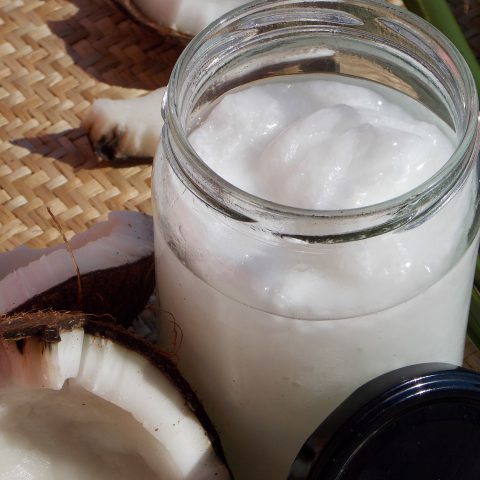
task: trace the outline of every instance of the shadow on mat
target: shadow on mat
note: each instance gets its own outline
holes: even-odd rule
[[[32,154],[36,154],[62,162],[74,168],[74,170],[85,169],[101,169],[107,167],[127,167],[140,165],[151,164],[152,159],[139,158],[135,160],[116,162],[99,161],[93,151],[86,134],[85,130],[81,128],[76,128],[57,133],[11,140],[12,144],[29,150]]]
[[[33,154],[37,154],[43,157],[49,157],[67,164],[76,170],[81,169],[91,169],[101,167],[96,158],[94,153],[91,148],[85,130],[80,127],[53,134],[48,134],[11,140],[11,144],[27,149]]]

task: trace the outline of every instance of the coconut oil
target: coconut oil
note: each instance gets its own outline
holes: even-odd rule
[[[397,70],[393,81],[381,46],[369,44],[364,50],[378,48],[382,62],[365,61],[366,75],[350,75],[358,59],[347,58],[346,50],[358,48],[359,40],[342,47],[342,34],[311,39],[326,42],[313,63],[308,50],[291,47],[297,75],[290,77],[294,65],[285,66],[285,25],[278,27],[282,56],[267,58],[274,65],[250,75],[257,82],[245,82],[246,63],[229,76],[213,61],[210,92],[197,77],[198,92],[178,80],[183,64],[177,65],[164,107],[166,125],[154,172],[155,238],[158,291],[166,332],[172,324],[180,326],[182,340],[178,347],[179,367],[199,395],[220,434],[233,473],[238,480],[283,480],[302,443],[322,420],[357,387],[378,375],[409,364],[437,361],[461,364],[475,258],[478,245],[477,226],[476,115],[447,99],[431,78],[429,89],[409,71]],[[318,11],[310,9],[310,2],[260,2],[218,23],[219,33],[237,31],[231,25],[246,26],[250,14],[258,23],[270,21],[287,3],[293,13],[291,38],[298,34],[299,17],[309,30],[316,20],[320,28],[331,13],[318,1]],[[327,2],[347,24],[369,24],[368,15],[383,19],[402,14],[375,2]],[[218,37],[207,31],[184,56],[192,71],[206,62],[209,40],[218,53]],[[267,28],[269,55],[277,48]],[[381,77],[371,70],[383,62],[385,66]],[[463,67],[462,60],[448,49],[450,59]],[[174,106],[189,114],[177,118]],[[467,89],[475,88],[466,70]],[[476,95],[468,96],[476,113]],[[308,59],[299,62],[299,50]],[[282,75],[270,74],[281,67]],[[257,60],[266,63],[264,52]]]
[[[180,254],[163,242],[164,232],[156,231],[161,308],[173,316],[183,332],[183,343],[180,350],[180,367],[196,388],[217,425],[237,478],[284,478],[295,455],[311,430],[353,390],[376,376],[404,365],[433,361],[462,363],[464,336],[476,248],[476,241],[450,272],[447,268],[463,233],[465,218],[456,213],[468,211],[471,222],[475,189],[472,175],[461,193],[436,218],[412,231],[401,232],[389,241],[380,236],[343,245],[309,248],[294,242],[272,254],[269,235],[260,236],[254,249],[247,234],[232,231],[227,239],[221,232],[225,226],[208,215],[204,218],[193,218],[197,200],[184,195],[184,187],[178,181],[174,209],[181,220],[179,227],[186,252],[195,249],[196,255]],[[237,187],[280,203],[314,209],[351,208],[377,203],[410,191],[435,174],[454,153],[453,132],[435,125],[432,114],[405,96],[375,85],[334,76],[327,79],[304,76],[255,84],[225,95],[191,134],[189,139],[207,165]],[[287,256],[304,249],[296,262],[288,263]],[[440,244],[432,248],[431,238],[442,237]]]

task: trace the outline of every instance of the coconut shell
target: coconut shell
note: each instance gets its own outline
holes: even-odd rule
[[[115,0],[115,3],[136,21],[141,24],[153,30],[173,42],[184,46],[193,38],[191,35],[185,34],[167,26],[156,23],[146,16],[136,5],[134,1],[130,0]]]
[[[207,434],[214,450],[220,460],[226,465],[226,461],[219,437],[203,406],[187,381],[183,378],[173,361],[170,354],[164,352],[158,347],[120,325],[112,323],[107,316],[89,315],[82,312],[59,312],[50,310],[39,312],[27,312],[11,315],[0,316],[0,341],[8,341],[15,342],[18,350],[23,354],[23,348],[27,340],[32,339],[45,343],[46,348],[50,344],[61,341],[61,333],[78,329],[83,329],[86,334],[106,339],[137,353],[147,359],[164,374],[181,393],[186,403],[196,416]]]
[[[81,286],[81,295],[79,295],[78,281],[77,277],[73,277],[30,299],[9,313],[14,313],[48,310],[69,311],[82,311],[90,314],[103,315],[128,327],[136,316],[143,310],[154,289],[155,279],[154,258],[152,254],[133,263],[87,273],[80,276]]]

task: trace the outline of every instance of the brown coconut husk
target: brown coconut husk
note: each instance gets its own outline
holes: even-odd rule
[[[77,310],[90,314],[107,316],[112,321],[118,322],[126,327],[130,326],[137,315],[143,310],[154,290],[155,282],[154,255],[152,254],[133,263],[107,269],[93,271],[80,276],[79,280],[75,276],[30,299],[10,312],[12,314],[53,309],[59,311],[72,311]],[[78,282],[81,281],[81,295],[79,295]]]

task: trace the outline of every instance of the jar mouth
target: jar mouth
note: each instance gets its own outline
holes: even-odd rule
[[[283,237],[291,237],[302,241],[316,242],[350,241],[381,234],[422,219],[424,216],[440,207],[447,200],[448,194],[460,184],[479,150],[476,140],[478,131],[478,99],[474,79],[465,61],[454,45],[440,32],[424,20],[401,8],[389,5],[376,0],[257,0],[225,14],[195,37],[187,46],[174,67],[161,110],[166,123],[162,135],[163,149],[166,157],[183,182],[196,196],[224,214],[242,222],[262,222],[262,226]],[[449,68],[450,94],[438,78],[438,72],[432,72],[424,57],[415,60],[434,76],[437,73],[436,85],[444,90],[444,97],[452,97],[451,92],[458,93],[460,99],[451,113],[459,117],[455,151],[446,163],[426,181],[406,193],[376,204],[339,210],[316,210],[316,209],[298,208],[270,201],[247,192],[226,181],[206,164],[188,141],[188,127],[181,111],[185,103],[185,84],[187,75],[192,75],[192,63],[200,57],[206,58],[213,53],[218,55],[223,33],[230,34],[238,28],[239,21],[244,27],[250,24],[252,31],[260,29],[258,19],[264,18],[267,23],[275,10],[288,7],[293,13],[297,8],[321,13],[334,11],[348,13],[349,8],[373,12],[377,19],[393,19],[398,22],[394,28],[405,28],[401,38],[414,38],[411,45],[418,46],[421,41],[443,61],[440,70],[443,73]],[[327,31],[329,28],[331,35],[355,35],[355,16],[341,26],[330,22],[328,15],[319,15],[316,25],[313,18],[303,18],[305,29]],[[391,47],[391,39],[380,39],[377,35],[368,33],[369,41],[383,40],[381,49]],[[410,51],[404,47],[395,54],[415,57],[413,49]],[[218,68],[219,58],[211,58],[208,63],[213,70]],[[204,80],[205,72],[197,73],[196,80]],[[353,230],[351,220],[357,219]],[[297,222],[304,221],[300,230]]]

